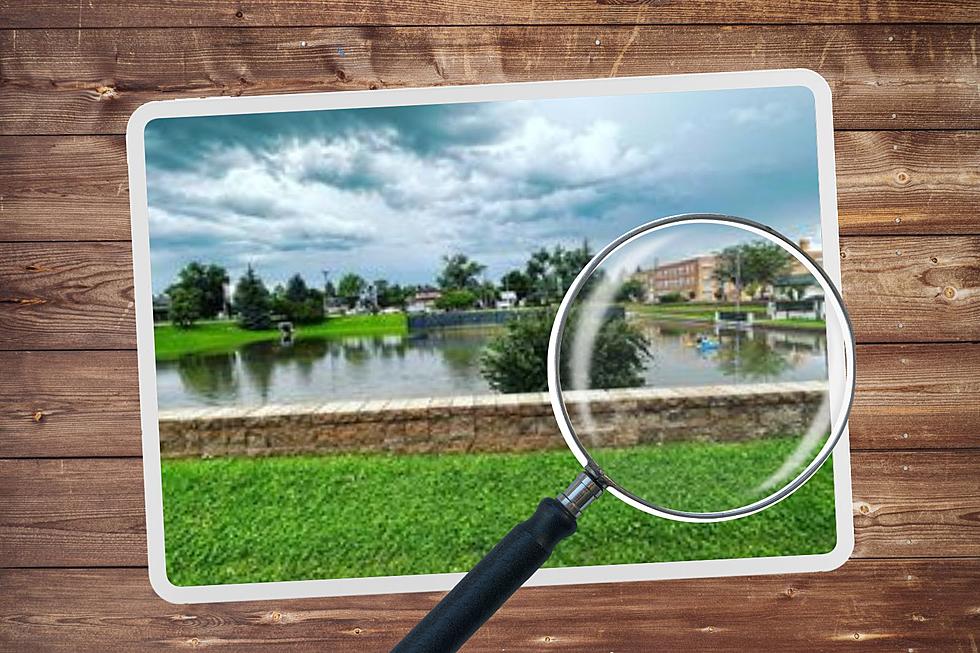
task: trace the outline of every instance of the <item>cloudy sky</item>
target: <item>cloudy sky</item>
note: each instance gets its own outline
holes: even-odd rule
[[[591,98],[153,120],[146,128],[147,174],[154,292],[164,289],[183,265],[192,260],[221,263],[236,278],[250,262],[270,285],[298,272],[317,284],[326,268],[334,279],[347,271],[409,284],[432,282],[444,254],[462,252],[486,265],[491,280],[523,263],[530,251],[542,246],[575,245],[587,237],[596,248],[643,221],[681,212],[717,212],[735,214],[766,222],[795,238],[809,236],[819,243],[819,209],[813,99],[805,87]],[[677,256],[711,250],[725,244],[692,237],[676,245]]]

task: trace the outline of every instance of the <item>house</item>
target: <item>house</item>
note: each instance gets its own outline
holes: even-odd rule
[[[499,299],[496,300],[495,307],[502,310],[508,310],[518,306],[518,297],[516,291],[504,290],[499,293]]]
[[[405,309],[407,313],[424,313],[431,312],[437,308],[436,303],[442,296],[442,292],[435,289],[426,288],[418,291],[408,301]]]
[[[166,294],[157,294],[152,297],[153,318],[154,322],[160,322],[168,320],[170,311],[171,302],[170,297]]]

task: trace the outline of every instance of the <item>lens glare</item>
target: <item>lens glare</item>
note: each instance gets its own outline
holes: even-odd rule
[[[668,512],[709,514],[740,510],[779,492],[807,469],[837,430],[832,422],[831,371],[838,378],[844,369],[838,304],[807,259],[796,248],[820,262],[820,244],[801,238],[794,245],[760,230],[749,229],[737,223],[682,221],[646,231],[623,243],[580,280],[576,297],[565,305],[558,376],[566,414],[578,445],[616,486],[643,503]]]

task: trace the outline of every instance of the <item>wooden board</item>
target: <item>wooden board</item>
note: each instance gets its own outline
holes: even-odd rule
[[[421,0],[391,0],[381,3],[359,0],[331,2],[327,13],[322,4],[293,0],[267,0],[247,3],[239,0],[208,0],[192,3],[175,0],[93,0],[77,5],[56,0],[1,0],[0,5],[0,26],[37,28],[259,26],[352,25],[392,25],[581,24],[790,23],[873,23],[944,22],[977,23],[980,7],[976,1],[930,0],[902,3],[889,0],[822,2],[726,2],[722,0],[703,0],[695,3],[678,0],[539,0],[530,3],[507,0],[480,2],[474,0],[425,2]]]
[[[977,208],[980,204],[980,131],[901,131],[893,132],[837,132],[836,145],[841,232],[846,235],[971,234],[978,232]],[[0,193],[3,209],[0,213],[0,241],[93,240],[127,240],[130,236],[128,184],[124,139],[119,136],[61,136],[39,137],[0,137],[0,161],[5,173],[0,179]]]
[[[599,0],[329,2],[290,0],[0,0],[0,169],[0,651],[180,650],[210,646],[233,650],[387,650],[439,597],[435,594],[192,606],[171,606],[156,598],[147,583],[133,325],[128,200],[123,134],[129,113],[144,101],[170,98],[803,66],[825,75],[835,96],[836,138],[845,295],[862,342],[858,350],[859,387],[852,422],[856,558],[834,573],[522,590],[464,650],[666,651],[793,650],[977,651],[980,628],[980,381],[980,290],[980,130],[976,30],[980,9],[977,0],[790,2]]]
[[[135,338],[131,248],[128,242],[85,243],[32,243],[0,244],[0,349],[19,347],[27,349],[132,348]]]
[[[138,456],[141,451],[135,351],[13,351],[0,354],[0,416],[0,458]],[[858,347],[858,391],[850,422],[851,449],[857,450],[956,449],[980,448],[980,382],[975,371],[980,368],[980,344],[913,345],[863,345]]]
[[[8,30],[0,32],[0,85],[0,134],[121,133],[132,110],[146,101],[210,95],[237,95],[552,79],[809,67],[827,77],[834,93],[835,125],[850,129],[899,129],[906,128],[977,129],[980,125],[974,26],[717,26],[398,28],[312,28],[88,30]]]
[[[836,139],[837,182],[841,233],[846,235],[955,234],[980,234],[980,132],[893,131],[889,132],[837,132]]]
[[[756,577],[739,580],[714,579],[521,589],[465,648],[466,653],[513,651],[697,651],[701,652],[760,651],[973,651],[977,640],[980,569],[976,559],[851,561],[834,573]],[[169,605],[152,594],[142,569],[33,570],[0,570],[0,611],[6,628],[0,631],[0,645],[12,650],[39,650],[79,653],[110,650],[184,650],[208,647],[237,651],[388,651],[440,597],[437,593],[186,606]]]
[[[915,237],[850,237],[841,239],[841,263],[844,294],[857,339],[866,342],[947,341],[980,341],[980,236],[919,236]]]

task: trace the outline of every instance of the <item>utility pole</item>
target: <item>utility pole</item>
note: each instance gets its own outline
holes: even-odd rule
[[[740,301],[742,289],[741,282],[741,250],[736,248],[736,297],[735,304],[736,312],[740,312]]]
[[[330,271],[327,269],[322,269],[321,271],[324,279],[323,294],[323,300],[322,305],[324,317],[328,312],[328,292],[327,292],[329,281],[329,277]]]

